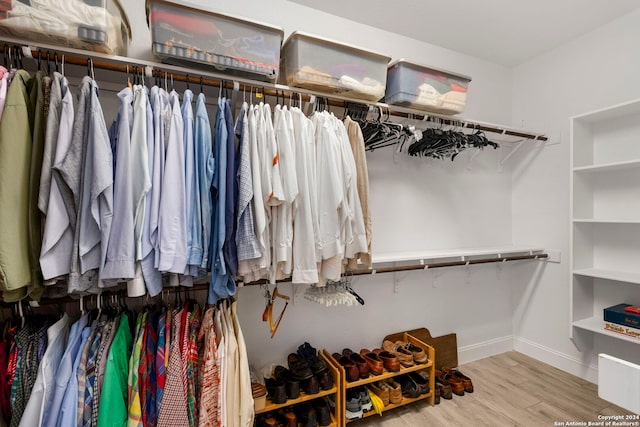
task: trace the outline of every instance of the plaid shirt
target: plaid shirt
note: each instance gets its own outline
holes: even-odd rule
[[[119,317],[109,320],[106,325],[96,359],[96,377],[94,385],[94,396],[91,415],[92,419],[92,426],[97,426],[98,422],[100,400],[106,365],[109,350],[113,341],[119,322]]]
[[[165,385],[165,378],[166,374],[165,365],[166,352],[165,351],[166,335],[167,329],[166,327],[167,313],[163,312],[160,316],[158,322],[158,336],[155,367],[156,371],[156,423],[159,413]]]
[[[97,335],[99,329],[97,320],[94,320],[91,325],[91,333],[82,351],[80,361],[76,373],[78,381],[78,392],[77,415],[77,426],[83,426],[83,417],[85,405],[86,379],[86,374],[87,364],[91,347]]]
[[[203,349],[201,356],[199,375],[199,383],[200,385],[198,398],[199,406],[199,421],[198,425],[201,427],[215,427],[219,426],[218,419],[219,391],[220,387],[218,365],[217,347],[213,316],[214,308],[210,307],[205,312],[200,329],[198,338],[203,340]]]
[[[165,388],[163,395],[157,426],[160,427],[189,426],[187,406],[186,391],[184,387],[182,366],[179,334],[181,330],[182,311],[173,316],[172,323],[172,331],[171,350],[169,356],[169,366],[167,370]]]
[[[85,380],[86,385],[84,392],[84,402],[82,410],[82,422],[80,425],[83,427],[92,427],[92,418],[93,402],[95,390],[94,388],[97,376],[96,369],[96,361],[102,338],[103,330],[105,325],[105,321],[99,321],[97,328],[97,332],[91,345],[87,356]]]
[[[198,416],[196,400],[197,392],[197,375],[199,362],[197,344],[197,334],[200,324],[200,308],[196,305],[190,316],[190,322],[188,330],[189,336],[187,343],[187,398],[189,422],[190,427],[197,427]]]
[[[136,339],[129,363],[129,376],[128,380],[129,398],[129,403],[128,407],[129,411],[128,420],[128,426],[138,426],[142,427],[142,418],[138,379],[139,366],[140,362],[140,355],[143,343],[144,327],[147,317],[147,313],[145,312],[138,315],[137,328],[137,332]]]
[[[145,383],[144,394],[141,388],[141,400],[143,407],[143,422],[146,427],[155,427],[157,423],[157,406],[156,402],[157,390],[156,359],[157,343],[158,339],[156,330],[158,323],[159,313],[154,311],[149,314],[146,329],[146,339],[145,343],[146,349],[146,370],[144,378],[141,382]],[[140,376],[142,377],[142,363]]]

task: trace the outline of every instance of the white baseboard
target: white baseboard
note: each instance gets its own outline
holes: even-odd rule
[[[567,355],[550,348],[525,339],[517,337],[513,339],[513,349],[519,352],[586,380],[593,383],[597,383],[598,373],[598,369],[596,365],[592,365],[586,364],[581,360],[572,356]]]
[[[478,360],[513,350],[513,336],[506,336],[458,348],[458,364],[460,365]]]

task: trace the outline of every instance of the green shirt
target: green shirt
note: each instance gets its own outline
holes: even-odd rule
[[[128,412],[127,404],[128,400],[128,391],[127,384],[129,368],[129,361],[132,345],[132,336],[128,316],[123,313],[120,317],[119,325],[110,348],[107,361],[101,395],[97,427],[121,427],[126,426],[127,422]]]

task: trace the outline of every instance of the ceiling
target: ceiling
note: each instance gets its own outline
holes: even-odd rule
[[[601,26],[640,7],[640,0],[429,0],[290,0],[290,1],[372,26],[511,67],[522,63],[555,47]]]

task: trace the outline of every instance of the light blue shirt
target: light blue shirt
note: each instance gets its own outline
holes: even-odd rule
[[[196,172],[198,183],[200,215],[195,215],[193,224],[194,236],[190,260],[192,265],[198,265],[203,269],[207,268],[209,261],[209,243],[211,235],[211,225],[212,199],[210,190],[214,173],[214,161],[212,149],[212,139],[210,123],[206,107],[204,94],[200,93],[197,99],[196,106],[195,131],[194,137],[196,148]]]
[[[196,218],[200,216],[200,199],[198,189],[198,179],[196,171],[196,158],[194,134],[194,129],[195,121],[192,104],[193,98],[193,93],[189,88],[184,92],[181,111],[183,120],[183,140],[185,155],[185,194],[187,229],[187,265],[195,265],[192,261],[194,241]],[[189,274],[192,272],[188,271],[184,274]]]
[[[135,250],[133,204],[132,175],[130,162],[131,156],[131,132],[133,120],[133,91],[127,87],[117,93],[120,100],[120,106],[116,120],[116,125],[118,132],[116,151],[116,165],[114,181],[113,222],[116,226],[112,228],[108,243],[105,263],[101,276],[101,280],[117,279],[130,279],[134,278],[135,262]],[[103,285],[110,286],[116,285],[116,282],[103,282]]]
[[[158,231],[160,240],[158,269],[162,272],[184,274],[187,264],[187,228],[185,198],[185,162],[184,147],[182,142],[183,136],[183,123],[178,96],[173,90],[170,95],[170,100],[172,107],[172,111],[166,148],[165,165],[160,205],[159,224]]]
[[[79,366],[82,354],[82,350],[86,345],[91,334],[91,326],[87,326],[82,329],[80,341],[78,345],[70,375],[68,385],[64,392],[64,394],[58,415],[55,425],[57,427],[66,427],[76,425],[78,413],[78,379],[76,373]],[[51,426],[54,425],[50,423],[47,425]]]
[[[211,270],[211,280],[208,295],[208,304],[214,304],[219,300],[228,296],[227,284],[228,280],[223,251],[226,229],[225,215],[226,199],[226,178],[227,140],[228,134],[225,116],[226,98],[219,98],[216,119],[214,143],[215,173],[212,186],[214,190],[213,197],[213,210],[212,214],[213,228],[210,253],[212,265]]]
[[[77,321],[71,327],[68,344],[56,372],[54,388],[49,401],[45,402],[42,424],[43,427],[55,427],[61,407],[65,393],[72,375],[75,376],[75,370],[73,370],[73,365],[80,347],[83,329],[88,325],[88,314],[85,314]]]

